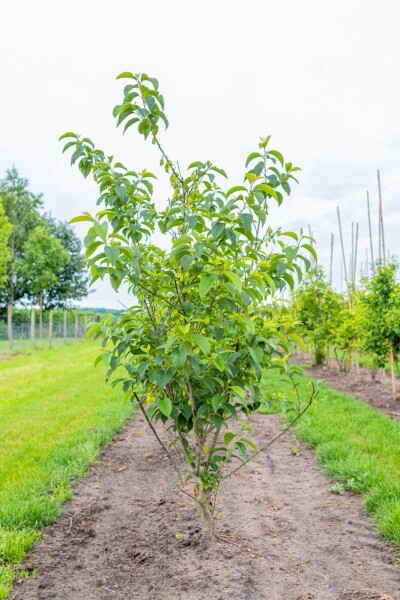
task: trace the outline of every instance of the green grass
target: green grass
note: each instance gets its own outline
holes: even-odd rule
[[[15,338],[13,341],[13,349],[12,353],[9,352],[8,341],[6,340],[0,340],[0,359],[12,359],[18,354],[22,353],[26,354],[26,353],[30,354],[35,351],[48,349],[48,338],[36,338],[35,345],[33,346],[29,338]],[[64,338],[53,338],[52,343],[52,348],[58,348],[65,345]],[[73,338],[69,338],[66,344],[74,343]]]
[[[96,355],[95,345],[91,342],[80,342],[53,349],[46,349],[27,355],[22,355],[0,363],[0,598],[5,598],[11,589],[17,567],[30,547],[40,536],[41,527],[53,521],[60,513],[61,503],[71,497],[71,482],[84,475],[89,464],[95,460],[101,449],[123,425],[131,413],[131,408],[123,404],[121,392],[112,389],[104,383],[104,369],[100,366],[94,369],[93,362]]]
[[[325,473],[342,483],[344,489],[363,494],[367,511],[373,516],[382,535],[400,548],[400,422],[391,420],[360,401],[322,385],[316,401],[309,409],[296,425],[297,436],[314,447],[320,464]],[[284,391],[287,387],[276,373],[270,373],[265,378],[265,387],[273,392]],[[304,399],[310,396],[310,379],[306,378],[301,384],[301,392]]]

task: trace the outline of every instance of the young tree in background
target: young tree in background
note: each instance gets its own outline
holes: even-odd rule
[[[308,338],[313,348],[314,359],[316,364],[321,364],[326,360],[327,348],[332,341],[338,317],[343,305],[343,299],[341,295],[332,290],[321,267],[314,267],[310,271],[300,285],[298,289],[293,296],[295,312],[302,325],[303,332]]]
[[[375,275],[366,282],[363,298],[365,309],[366,338],[365,349],[371,353],[378,367],[384,367],[386,361],[390,359],[392,376],[392,400],[396,402],[396,389],[394,371],[394,363],[400,351],[400,328],[398,320],[400,316],[400,285],[396,278],[398,266],[395,262],[386,266],[378,264],[375,271]]]
[[[9,349],[11,352],[13,347],[12,322],[12,315],[14,303],[24,295],[24,290],[16,287],[17,270],[24,254],[24,246],[30,232],[44,220],[39,211],[42,206],[41,196],[32,194],[28,189],[28,180],[20,177],[16,168],[7,169],[5,179],[0,180],[0,200],[4,206],[4,211],[12,227],[8,242],[9,250],[9,257],[5,284],[4,289],[0,291],[0,298],[7,307],[7,321]]]
[[[39,335],[43,338],[43,316],[44,294],[48,290],[53,286],[57,284],[59,275],[68,262],[68,253],[63,247],[59,239],[54,237],[49,227],[42,225],[35,227],[28,237],[23,247],[24,253],[24,260],[19,262],[17,268],[17,276],[21,283],[21,289],[24,289],[32,302],[38,302],[40,310],[39,323]]]

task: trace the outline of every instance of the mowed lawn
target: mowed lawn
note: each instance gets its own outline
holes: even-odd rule
[[[123,403],[121,391],[109,387],[104,381],[105,370],[102,364],[95,368],[93,363],[97,353],[94,342],[78,342],[55,349],[41,350],[0,362],[0,598],[4,598],[10,590],[18,565],[33,542],[39,538],[40,527],[53,521],[60,513],[60,504],[71,496],[71,481],[84,475],[89,463],[93,462],[103,446],[109,442],[126,421],[132,411],[131,407]]]
[[[395,544],[400,550],[400,422],[392,420],[360,401],[322,385],[316,401],[296,424],[296,435],[315,448],[319,463],[325,472],[339,482],[332,487],[335,493],[358,493],[364,495],[366,508],[373,516],[382,535]],[[289,387],[275,371],[265,375],[264,382],[265,389],[274,392],[289,393]],[[311,396],[311,380],[305,377],[300,386],[301,395],[304,401]]]

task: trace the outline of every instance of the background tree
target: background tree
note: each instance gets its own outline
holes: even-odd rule
[[[139,133],[158,147],[171,187],[170,197],[162,209],[157,209],[152,199],[154,175],[145,170],[140,173],[130,170],[94,146],[92,141],[70,132],[61,137],[68,140],[64,148],[72,150],[72,163],[76,162],[85,177],[92,173],[101,193],[99,201],[106,208],[93,217],[89,213],[77,218],[91,223],[85,242],[93,281],[108,276],[116,291],[124,280],[134,295],[134,305],[123,314],[94,325],[89,333],[103,337],[103,359],[109,367],[108,378],[116,371],[115,385],[121,383],[128,398],[134,399],[175,469],[180,490],[191,497],[200,507],[205,535],[213,531],[215,501],[220,482],[236,470],[227,471],[230,459],[237,459],[243,465],[260,451],[250,438],[252,427],[247,419],[265,400],[258,385],[264,369],[275,368],[290,378],[299,370],[287,361],[296,337],[293,324],[276,309],[273,299],[276,289],[292,286],[300,270],[297,260],[302,251],[315,252],[299,234],[272,229],[267,222],[270,201],[281,204],[298,169],[284,159],[280,152],[269,147],[269,137],[261,141],[257,150],[247,157],[244,182],[226,189],[217,182],[226,176],[225,171],[209,162],[196,161],[190,164],[185,175],[167,155],[158,138],[159,123],[168,124],[157,80],[144,74],[123,73],[120,77],[128,79],[122,104],[115,107],[114,115],[125,130],[137,123]],[[298,418],[302,411],[295,388],[291,401]],[[164,244],[152,244],[151,237],[155,232],[169,241]],[[239,425],[231,426],[241,414],[244,418]],[[156,423],[165,427],[165,441]]]
[[[24,255],[24,260],[19,262],[17,268],[17,276],[20,281],[20,288],[28,291],[31,301],[39,303],[40,316],[39,317],[39,336],[43,337],[43,303],[44,293],[53,286],[57,284],[59,274],[68,262],[68,253],[63,247],[59,239],[53,236],[50,228],[44,225],[37,225],[29,235],[23,247]]]
[[[400,330],[398,319],[400,312],[400,286],[396,278],[398,267],[397,263],[392,263],[387,266],[377,263],[374,276],[367,280],[363,293],[363,301],[365,308],[365,321],[366,327],[365,348],[372,356],[378,367],[384,367],[386,361],[390,359],[392,380],[392,400],[396,402],[396,390],[394,366],[400,350]]]
[[[3,206],[0,200],[0,291],[3,289],[7,282],[7,275],[8,265],[11,255],[9,245],[9,240],[11,233],[12,227],[9,220],[5,214]]]
[[[365,316],[364,305],[359,292],[353,289],[351,304],[350,308],[343,296],[342,305],[338,307],[337,312],[332,314],[332,342],[338,364],[340,369],[347,369],[349,363],[354,364],[358,376],[358,352],[364,348],[365,342]]]
[[[44,306],[46,309],[59,308],[68,308],[72,306],[74,302],[81,300],[87,296],[89,292],[89,282],[90,278],[82,250],[82,243],[71,226],[67,223],[63,222],[58,222],[50,218],[48,220],[50,229],[52,233],[60,242],[65,251],[68,253],[68,261],[58,273],[56,282],[50,288],[46,289],[44,296]]]
[[[294,309],[297,317],[302,324],[301,328],[304,335],[308,338],[313,350],[314,360],[316,364],[321,364],[325,361],[328,347],[333,341],[336,326],[340,317],[340,313],[343,307],[343,297],[339,294],[331,289],[322,267],[317,266],[312,268],[301,283],[298,289],[293,296]]]
[[[25,291],[16,287],[17,272],[24,253],[24,246],[30,232],[44,220],[39,211],[42,206],[41,196],[32,194],[28,189],[28,180],[20,177],[17,171],[15,167],[6,171],[5,179],[0,180],[0,200],[3,205],[5,213],[12,227],[9,239],[9,256],[6,283],[0,294],[0,298],[7,307],[7,326],[10,352],[13,346],[12,325],[12,314],[14,303],[23,297]]]

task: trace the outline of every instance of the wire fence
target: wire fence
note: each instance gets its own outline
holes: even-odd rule
[[[103,317],[98,314],[86,312],[61,311],[44,313],[42,323],[40,323],[38,311],[33,310],[30,315],[26,314],[23,318],[17,314],[11,328],[11,337],[9,334],[9,328],[6,319],[0,320],[0,356],[11,352],[17,352],[22,351],[34,346],[39,347],[59,345],[73,340],[77,341],[85,338],[88,327],[92,321],[100,321]]]

